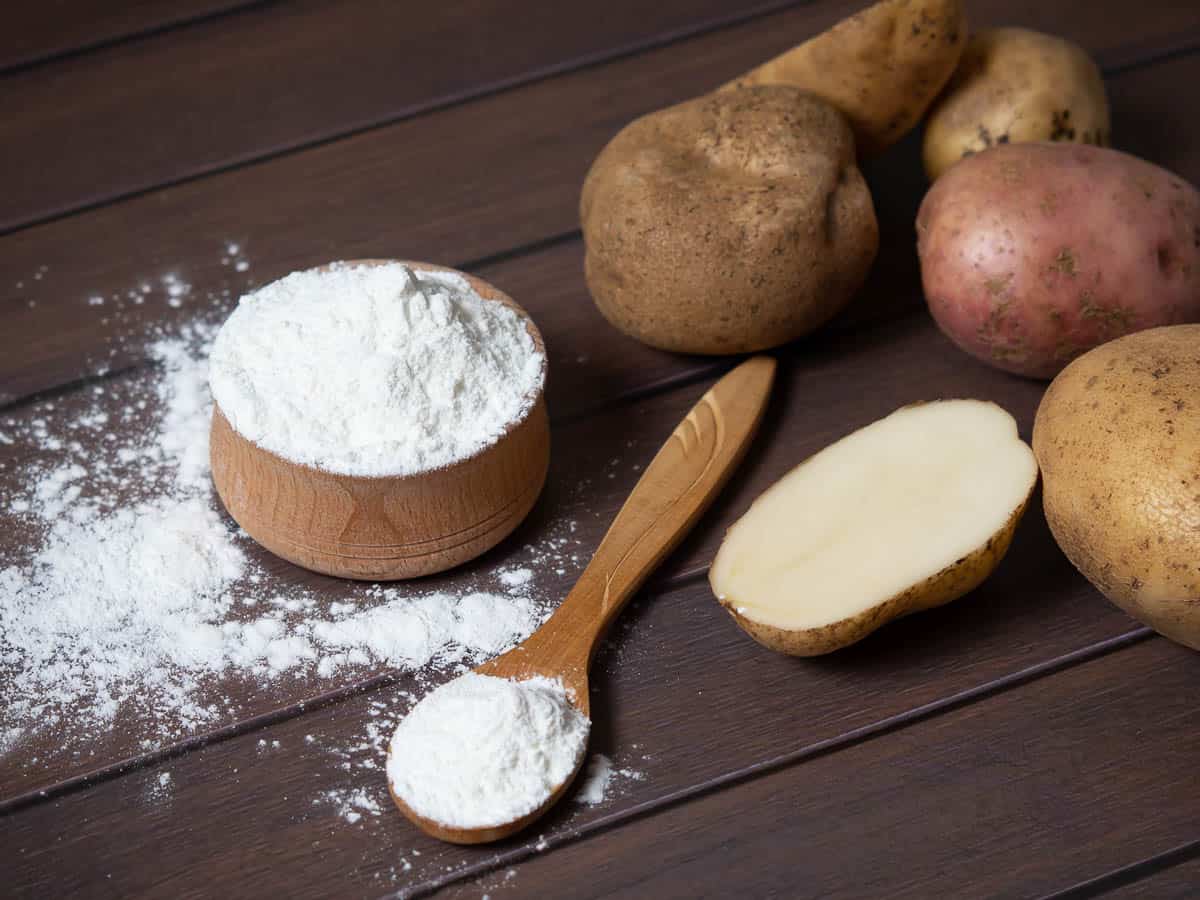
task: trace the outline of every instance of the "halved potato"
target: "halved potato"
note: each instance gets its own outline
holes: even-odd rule
[[[710,569],[710,584],[719,601],[754,639],[773,650],[799,656],[822,655],[856,642],[892,619],[953,601],[981,583],[1002,559],[1037,481],[1038,469],[1032,450],[1019,437],[1014,417],[994,403],[976,400],[944,400],[905,407],[841,439],[800,464],[756,499],[744,516],[730,527]]]

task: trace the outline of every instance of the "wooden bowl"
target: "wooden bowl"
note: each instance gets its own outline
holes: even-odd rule
[[[481,555],[509,534],[531,510],[544,484],[549,464],[549,426],[542,388],[525,417],[510,424],[504,435],[472,456],[439,469],[402,476],[348,476],[289,461],[257,445],[235,431],[215,404],[209,444],[214,485],[227,511],[248,534],[269,551],[304,568],[339,577],[368,580],[392,580],[414,578],[446,570]],[[527,313],[509,297],[485,281],[458,272],[484,300],[502,303],[520,313],[538,350],[545,356],[543,339]],[[456,271],[431,264],[406,262],[414,270]],[[354,264],[384,264],[384,260],[358,260]]]

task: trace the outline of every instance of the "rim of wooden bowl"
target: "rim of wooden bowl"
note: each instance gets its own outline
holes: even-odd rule
[[[548,358],[542,334],[530,314],[507,293],[481,278],[448,266],[418,261],[381,258],[366,258],[333,261],[296,272],[328,271],[334,266],[378,266],[399,264],[418,271],[429,271],[449,273],[462,277],[483,301],[500,303],[516,312],[525,323],[526,329],[542,359],[539,384],[523,414],[509,422],[502,433],[467,456],[444,465],[405,474],[362,475],[345,473],[290,459],[254,441],[238,430],[221,408],[214,395],[214,413],[219,411],[233,432],[260,452],[268,455],[288,465],[317,472],[323,475],[369,482],[418,479],[435,472],[446,472],[470,464],[505,440],[532,415],[538,405],[544,400],[548,366]]]

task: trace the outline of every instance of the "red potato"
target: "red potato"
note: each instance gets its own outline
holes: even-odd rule
[[[941,330],[963,350],[998,368],[1028,376],[1049,379],[1082,352],[1125,334],[1156,326],[1200,321],[1200,193],[1191,185],[1159,166],[1111,149],[1070,144],[1028,143],[995,147],[956,163],[929,189],[917,216],[918,246],[924,291],[929,308]]]

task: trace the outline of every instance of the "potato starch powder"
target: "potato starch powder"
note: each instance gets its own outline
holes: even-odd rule
[[[457,828],[489,827],[513,821],[538,809],[577,768],[585,751],[590,723],[570,702],[561,683],[541,676],[521,682],[469,673],[439,687],[420,701],[398,725],[390,744],[387,773],[392,790],[418,815]]]
[[[497,440],[511,423],[525,417],[543,383],[545,362],[519,314],[504,305],[482,299],[459,274],[414,270],[401,263],[373,265],[334,264],[324,271],[310,270],[291,274],[244,297],[220,331],[211,353],[210,384],[217,403],[237,433],[281,457],[341,474],[364,476],[403,475],[436,469],[464,459]]]

